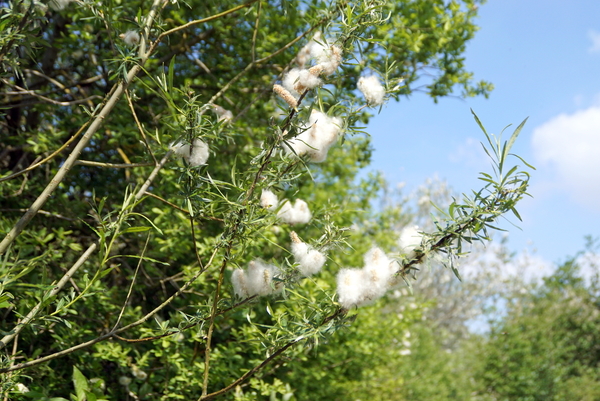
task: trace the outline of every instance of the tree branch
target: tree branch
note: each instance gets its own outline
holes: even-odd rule
[[[73,166],[78,157],[92,137],[100,127],[103,121],[110,113],[125,90],[141,70],[143,66],[150,56],[151,52],[147,52],[141,58],[139,64],[134,65],[129,71],[125,80],[116,85],[101,111],[95,117],[80,140],[54,177],[35,201],[28,210],[9,232],[0,244],[0,255],[3,254],[41,208],[50,196],[62,181]],[[146,20],[145,28],[149,30],[154,20],[161,5],[166,0],[154,0],[151,10]],[[145,41],[143,37],[140,44],[141,49],[145,47]]]

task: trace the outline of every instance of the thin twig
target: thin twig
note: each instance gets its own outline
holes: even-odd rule
[[[156,199],[170,206],[171,207],[184,213],[187,215],[191,214],[190,213],[189,211],[178,206],[172,203],[161,197],[150,192],[145,192],[145,195],[147,195]],[[223,219],[210,216],[201,216],[202,218],[211,220],[215,221],[224,222],[224,220]]]
[[[173,33],[189,28],[189,27],[211,21],[222,17],[247,7],[259,0],[251,0],[251,1],[236,7],[230,9],[223,12],[203,19],[197,20],[192,21],[180,26],[164,32],[160,34],[156,40],[153,44],[150,50],[152,52],[159,42],[165,37]]]
[[[39,94],[32,90],[28,90],[17,85],[11,83],[5,80],[1,80],[6,84],[19,90],[16,92],[10,92],[4,93],[10,95],[29,95],[49,103],[60,106],[70,106],[87,102],[93,99],[102,99],[102,97],[97,95],[93,95],[88,97],[88,98],[69,101],[58,101]]]
[[[131,111],[139,131],[143,139],[145,145],[147,149],[154,161],[154,164],[157,164],[158,162],[156,158],[151,149],[146,136],[143,128],[137,116],[128,90],[126,88],[125,93],[126,97]]]
[[[50,82],[61,89],[67,92],[68,93],[69,89],[65,87],[62,83],[55,79],[44,74],[43,73],[36,70],[29,69],[25,69],[24,71],[43,78]]]
[[[12,228],[0,244],[0,255],[3,254],[41,208],[46,201],[63,180],[74,164],[85,147],[100,127],[103,121],[110,113],[117,103],[124,91],[141,70],[143,66],[150,56],[151,52],[146,52],[140,59],[139,64],[134,65],[129,71],[125,80],[119,82],[110,93],[112,93],[100,111],[95,117],[80,140],[54,177],[34,202],[28,210]],[[152,7],[146,20],[145,29],[149,30],[157,14],[158,10],[165,0],[154,0]],[[141,38],[140,48],[145,48],[145,39]]]
[[[145,192],[145,195],[147,195],[156,199],[168,205],[173,208],[186,214],[187,215],[191,213],[187,210],[182,208],[168,201],[161,197],[150,192]]]
[[[205,322],[208,319],[199,319],[197,322],[191,323],[176,331],[171,332],[155,336],[143,337],[144,338],[134,339],[125,338],[118,335],[114,335],[114,337],[122,341],[132,343],[144,342],[153,341],[179,333],[196,326],[201,323]],[[218,311],[216,316],[220,316],[245,304],[256,298],[258,296],[253,295],[228,308]]]
[[[23,329],[26,326],[32,321],[43,306],[45,300],[57,294],[75,273],[85,262],[96,249],[98,245],[94,243],[88,247],[88,248],[71,268],[59,281],[56,285],[43,296],[41,301],[25,316],[21,322],[16,325],[10,333],[3,337],[0,341],[0,349],[5,348]]]
[[[6,177],[0,178],[0,182],[1,182],[15,178],[32,170],[47,162],[53,158],[61,152],[71,144],[87,126],[89,122],[86,122],[74,135],[65,142],[62,146],[47,157],[40,161],[18,172],[12,174]]]
[[[52,354],[47,356],[38,358],[34,360],[9,367],[0,369],[0,373],[4,373],[22,369],[37,365],[60,357],[85,348],[112,337],[116,334],[123,332],[140,325],[144,323],[158,312],[168,305],[178,296],[184,291],[202,274],[203,270],[199,270],[196,274],[169,298],[143,317],[128,325],[105,334],[88,341],[58,352]],[[217,252],[217,250],[215,250],[206,264],[204,268],[208,268],[212,263]]]
[[[229,242],[227,251],[220,268],[219,274],[211,311],[209,328],[208,330],[205,348],[205,358],[204,373],[202,395],[204,397],[207,393],[209,374],[211,345],[214,328],[214,321],[216,317],[217,306],[219,301],[221,288],[223,280],[225,268],[226,268],[229,256],[229,252],[232,248],[234,235],[232,236]]]
[[[257,14],[255,22],[254,30],[252,40],[252,48],[251,52],[252,56],[252,62],[256,62],[256,42],[261,13],[262,5],[262,1],[259,0]]]
[[[268,357],[262,362],[247,372],[239,378],[224,388],[212,393],[208,394],[203,394],[199,399],[199,401],[203,401],[212,399],[229,391],[252,376],[258,371],[271,362],[271,361],[279,356],[289,348],[296,344],[298,341],[293,341],[288,343],[284,346],[280,348]]]
[[[149,243],[150,235],[148,235],[137,265],[134,274],[124,303],[122,307],[116,322],[112,330],[113,332],[117,328],[131,296],[134,285],[140,268],[144,257],[145,252]]]
[[[210,322],[206,341],[204,375],[202,397],[207,395],[210,361],[210,356],[212,335],[214,328],[214,321],[216,316],[217,306],[219,300],[221,287],[231,251],[233,247],[235,236],[240,228],[245,209],[241,208],[237,215],[236,221],[233,225],[230,231],[230,238],[225,249],[225,255],[219,271],[219,275],[216,288],[211,311]],[[261,161],[261,165],[255,175],[252,183],[246,192],[242,203],[245,207],[253,195],[260,178],[270,162],[270,160],[277,145],[277,142],[273,142]],[[291,108],[282,130],[284,132],[288,129],[297,109]],[[303,101],[307,92],[305,92],[298,98],[298,106]],[[251,62],[246,68],[247,69],[253,65]]]
[[[55,295],[60,290],[76,271],[91,255],[97,248],[97,244],[93,243],[78,260],[74,266],[62,277],[57,285],[50,291],[48,296]],[[41,301],[23,320],[21,323],[16,326],[11,333],[0,340],[0,349],[4,348],[12,339],[17,334],[35,317],[42,305]],[[135,195],[134,198],[136,202],[140,200],[160,170],[167,161],[171,154],[170,150],[154,169],[142,186]],[[43,297],[43,299],[47,299],[47,297]]]
[[[73,165],[79,165],[95,167],[110,168],[128,168],[145,167],[154,166],[157,164],[153,163],[104,163],[91,161],[81,160],[77,160]]]
[[[60,214],[56,213],[49,212],[44,210],[39,210],[38,213],[39,214],[64,220],[73,222],[78,221],[80,221],[80,219],[70,218]],[[14,209],[8,208],[6,209],[2,208],[4,209],[0,209],[0,211],[7,212],[25,212],[28,210],[22,208]]]

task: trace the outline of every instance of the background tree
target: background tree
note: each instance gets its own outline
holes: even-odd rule
[[[518,400],[596,400],[600,394],[598,383],[598,343],[599,339],[598,322],[598,295],[597,276],[590,282],[586,283],[580,274],[577,258],[570,258],[559,267],[554,274],[544,279],[543,284],[533,291],[509,298],[505,317],[494,323],[488,340],[481,346],[480,354],[485,356],[479,375],[483,387],[480,391],[494,395],[495,399]]]

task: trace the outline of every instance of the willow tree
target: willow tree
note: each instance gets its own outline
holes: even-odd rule
[[[52,0],[47,4],[26,0],[0,4],[1,143],[0,228],[2,335],[2,384],[15,397],[28,385],[32,397],[114,398],[210,399],[223,395],[248,400],[261,394],[293,394],[295,385],[275,376],[279,368],[296,369],[309,349],[333,336],[338,328],[350,326],[357,308],[385,295],[390,286],[405,285],[428,258],[443,254],[454,274],[464,241],[487,240],[487,230],[526,193],[528,174],[504,165],[520,127],[507,143],[486,134],[496,175],[482,175],[485,187],[463,202],[454,201],[431,233],[416,232],[398,249],[394,223],[373,231],[371,202],[382,185],[379,177],[357,180],[357,172],[371,161],[369,138],[361,126],[389,99],[398,100],[420,89],[435,98],[449,94],[486,95],[492,86],[484,82],[475,83],[463,64],[465,45],[474,36],[478,1],[265,1],[165,1],[141,2]]]

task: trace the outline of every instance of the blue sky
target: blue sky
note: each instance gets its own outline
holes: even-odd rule
[[[510,231],[509,245],[515,252],[528,248],[549,262],[557,262],[584,249],[584,235],[600,236],[600,1],[594,0],[568,2],[555,0],[547,1],[491,0],[481,7],[477,23],[481,28],[468,46],[466,56],[467,69],[475,73],[475,78],[492,82],[496,87],[489,98],[441,99],[437,105],[424,94],[417,94],[399,103],[388,103],[379,115],[373,118],[368,128],[375,148],[372,169],[382,171],[391,183],[405,182],[408,188],[416,188],[429,177],[437,176],[446,180],[458,193],[480,188],[477,178],[478,171],[490,171],[489,164],[479,142],[485,139],[469,112],[471,108],[476,112],[489,132],[498,133],[508,124],[513,124],[507,134],[525,118],[530,117],[513,150],[538,169],[532,173],[530,192],[534,197],[523,202],[518,209],[522,215],[521,231],[506,223],[502,226]]]

